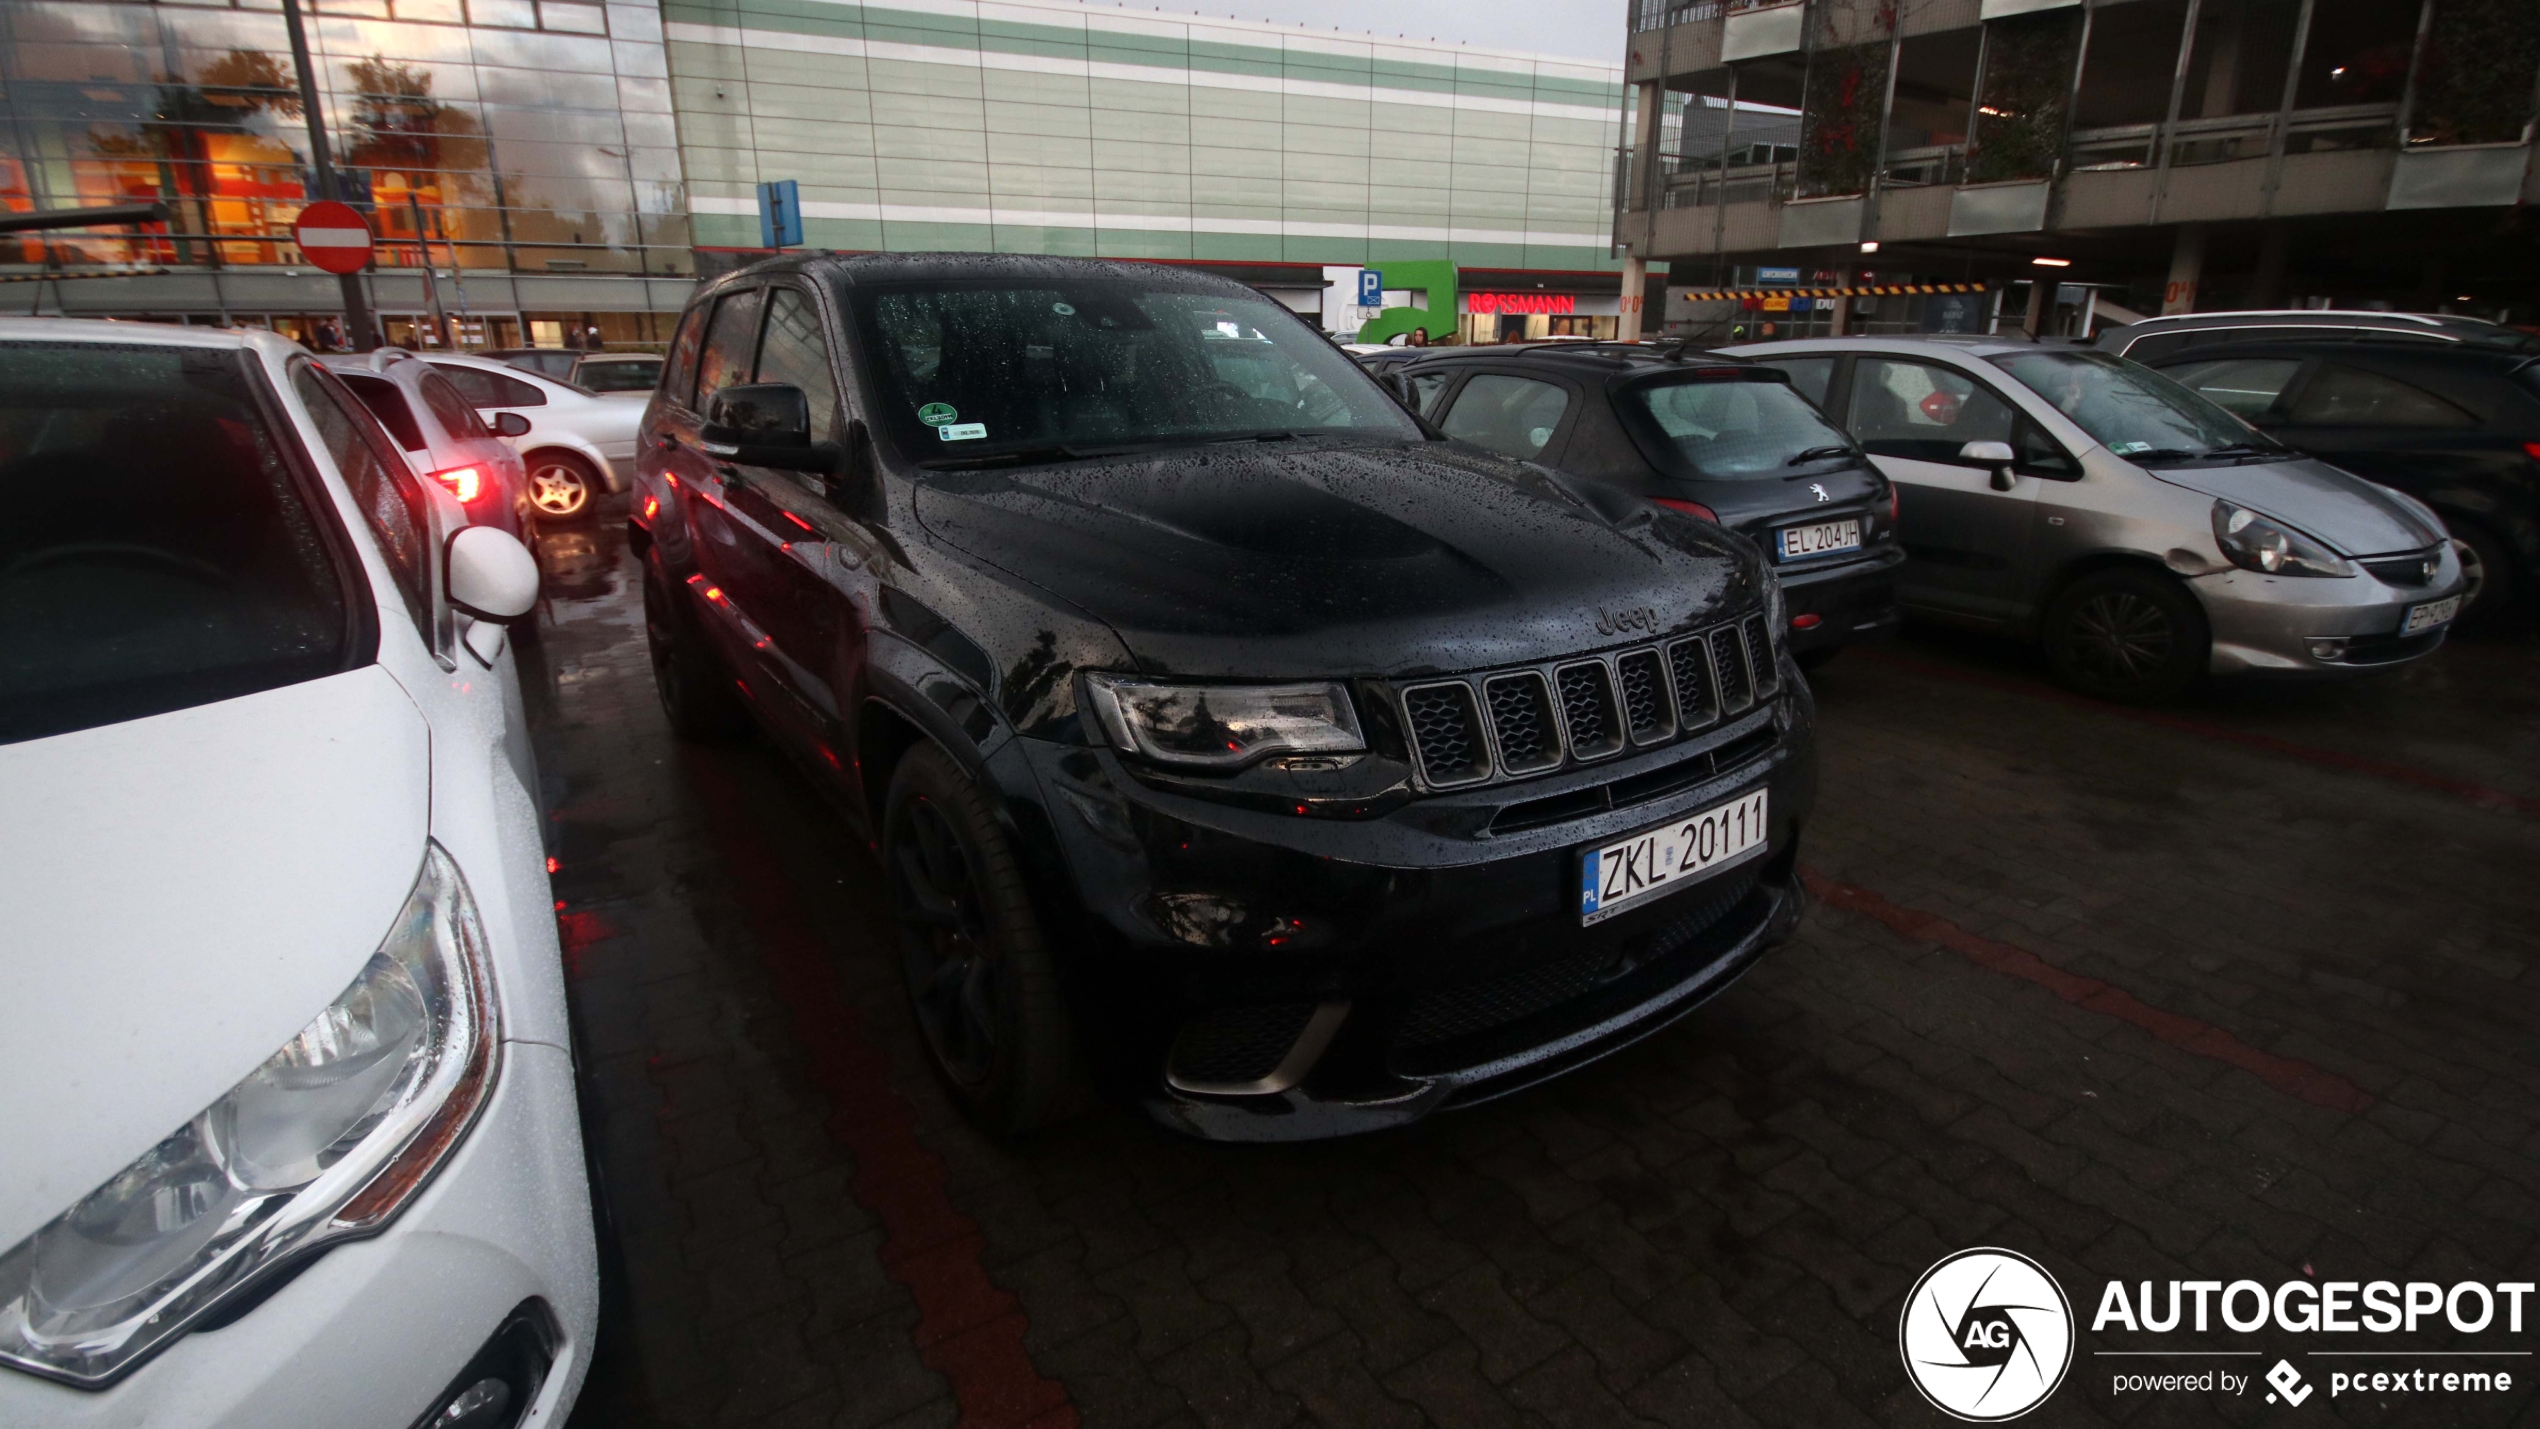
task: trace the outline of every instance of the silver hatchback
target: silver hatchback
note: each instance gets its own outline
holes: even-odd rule
[[[2019,340],[1832,338],[1751,345],[1727,350],[1785,367],[1798,387],[1839,419],[1900,489],[1899,533],[1909,558],[1896,577],[1901,604],[1914,613],[2040,640],[2060,677],[2076,688],[2113,699],[2150,700],[2173,695],[2204,673],[2352,674],[2420,658],[2439,646],[2462,602],[2464,574],[2439,518],[2419,501],[2284,448],[2209,400],[2143,367],[2100,351]]]

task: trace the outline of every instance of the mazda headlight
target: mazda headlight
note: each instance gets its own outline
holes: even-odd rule
[[[377,1231],[408,1201],[462,1136],[492,1089],[498,1053],[496,1014],[483,933],[460,873],[438,844],[428,844],[421,873],[386,939],[347,990],[245,1080],[58,1217],[0,1255],[0,1362],[87,1389],[114,1381],[271,1267],[333,1241]]]
[[[2211,511],[2212,530],[2223,553],[2234,564],[2246,569],[2274,575],[2313,577],[2350,577],[2356,572],[2348,562],[2305,535],[2264,516],[2218,498]]]
[[[1125,676],[1088,675],[1091,705],[1115,747],[1162,763],[1230,771],[1271,753],[1354,753],[1364,750],[1364,740],[1345,686],[1329,682],[1252,686],[1194,685],[1150,682]]]

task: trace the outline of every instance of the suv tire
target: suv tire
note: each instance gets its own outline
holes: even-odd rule
[[[2472,598],[2464,603],[2461,623],[2466,626],[2493,626],[2513,612],[2521,597],[2515,564],[2507,544],[2488,528],[2466,520],[2452,519],[2448,523],[2464,565],[2472,567]]]
[[[2127,703],[2153,703],[2178,696],[2205,671],[2210,651],[2210,631],[2198,601],[2169,575],[2120,567],[2084,576],[2064,589],[2048,607],[2041,633],[2049,660],[2059,679],[2081,693]]]
[[[675,593],[657,558],[646,560],[643,596],[648,650],[659,697],[674,735],[692,743],[721,743],[737,738],[749,729],[749,715],[731,684],[731,676],[695,624],[695,618]]]
[[[885,797],[881,852],[899,926],[904,984],[936,1072],[973,1123],[993,1136],[1012,1137],[1053,1121],[1070,1103],[1075,1072],[1073,1041],[1060,993],[1016,859],[984,792],[939,747],[921,741],[898,762]]]

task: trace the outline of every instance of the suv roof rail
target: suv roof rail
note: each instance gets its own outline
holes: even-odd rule
[[[2462,315],[2435,315],[2367,310],[2308,309],[2253,309],[2163,315],[2147,318],[2133,327],[2158,322],[2180,322],[2208,318],[2295,317],[2339,319],[2367,318],[2409,323],[2438,328],[2451,323],[2475,323],[2487,326],[2497,326],[2489,320]]]

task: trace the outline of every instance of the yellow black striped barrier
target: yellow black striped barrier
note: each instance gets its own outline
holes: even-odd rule
[[[45,282],[160,275],[178,272],[178,269],[166,267],[137,267],[106,271],[70,272],[47,272],[0,275],[0,283]]]
[[[1990,291],[1989,285],[1981,283],[1936,283],[1856,286],[1846,287],[1772,287],[1672,292],[1670,297],[1691,301],[1711,301],[1804,297],[1813,299],[1870,296],[1979,293]]]

